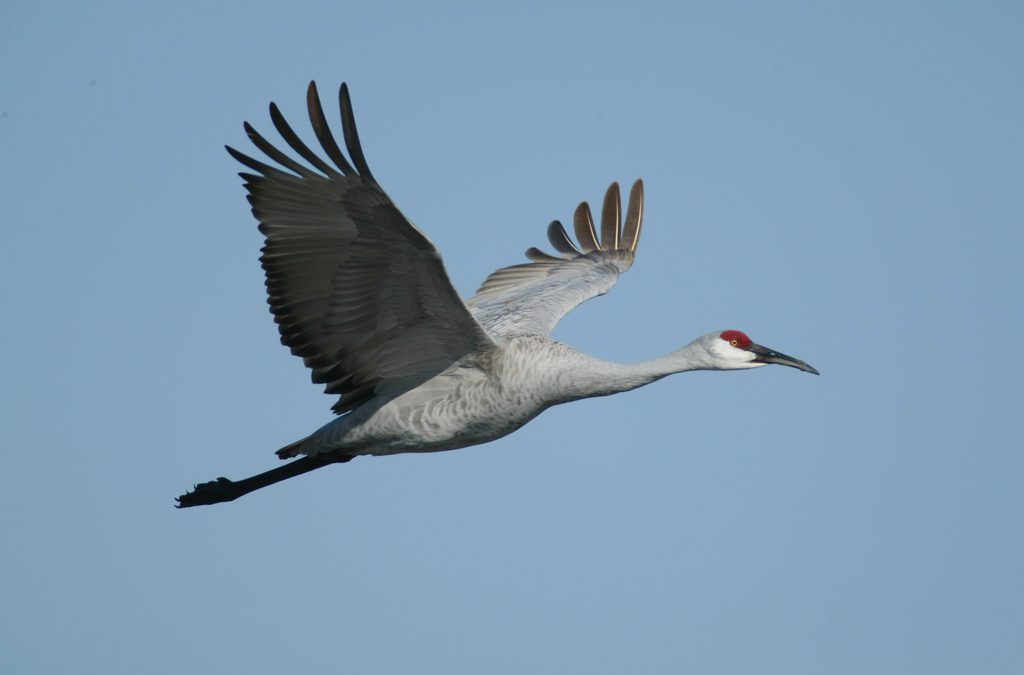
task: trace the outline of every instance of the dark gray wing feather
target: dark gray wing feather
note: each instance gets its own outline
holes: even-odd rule
[[[347,87],[342,85],[339,95],[343,131],[350,162],[344,156],[328,127],[314,82],[310,83],[307,98],[310,120],[318,142],[334,165],[329,165],[300,140],[273,103],[270,118],[286,143],[313,168],[303,165],[272,145],[248,124],[244,127],[255,146],[287,172],[228,148],[229,153],[255,173],[242,173],[250,202],[265,239],[261,261],[266,274],[268,301],[284,343],[311,368],[313,381],[324,384],[327,392],[341,397],[333,409],[341,414],[376,396],[397,396],[438,374],[467,354],[493,347],[493,341],[460,300],[447,275],[437,249],[396,207],[371,175],[359,141]]]

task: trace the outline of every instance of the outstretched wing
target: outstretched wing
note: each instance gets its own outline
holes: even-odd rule
[[[525,253],[532,262],[500,269],[491,274],[467,304],[474,316],[491,335],[503,337],[528,334],[547,335],[564,315],[582,302],[606,293],[632,264],[641,232],[643,209],[643,183],[638,179],[631,188],[625,223],[621,218],[620,189],[615,182],[606,191],[601,220],[601,237],[599,242],[588,202],[579,204],[574,216],[574,228],[579,245],[574,244],[559,221],[552,222],[548,229],[549,240],[562,257],[551,256],[532,247]]]
[[[341,395],[333,410],[340,415],[377,395],[397,395],[424,382],[468,354],[494,345],[489,336],[471,315],[450,282],[437,249],[397,208],[374,179],[360,146],[347,87],[342,83],[339,96],[343,134],[350,161],[344,156],[328,127],[315,84],[311,81],[307,94],[309,117],[317,139],[333,166],[309,149],[287,123],[273,102],[269,114],[282,139],[312,167],[304,165],[277,149],[246,123],[244,128],[255,146],[286,171],[259,161],[228,147],[229,154],[257,173],[241,173],[255,217],[265,238],[261,262],[265,271],[269,304],[284,343],[312,369],[313,382],[325,384],[326,393]]]

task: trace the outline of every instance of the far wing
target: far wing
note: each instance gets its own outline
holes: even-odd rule
[[[326,384],[325,391],[342,397],[333,408],[336,413],[347,412],[376,395],[397,395],[430,379],[467,354],[494,347],[491,339],[467,309],[450,282],[437,249],[396,207],[371,174],[359,142],[347,88],[343,83],[339,97],[345,144],[351,164],[341,151],[326,122],[314,82],[309,84],[307,101],[310,120],[318,140],[333,166],[309,149],[286,122],[274,103],[270,107],[271,119],[284,141],[309,164],[302,164],[274,147],[248,124],[244,127],[256,147],[285,170],[268,165],[228,147],[230,154],[257,174],[242,173],[252,210],[266,239],[261,261],[266,274],[267,298],[285,344],[311,368],[313,382]]]
[[[617,183],[613,183],[606,193],[602,213],[600,242],[587,201],[581,203],[574,214],[574,228],[579,245],[574,244],[559,221],[552,222],[548,229],[549,240],[562,257],[553,256],[532,248],[525,253],[533,262],[500,269],[491,274],[467,304],[474,317],[492,336],[505,337],[528,334],[548,335],[564,315],[586,300],[606,293],[632,264],[641,232],[643,211],[643,183],[638,179],[632,187],[625,222],[622,222],[620,191]]]

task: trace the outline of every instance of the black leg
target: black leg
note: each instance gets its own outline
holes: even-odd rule
[[[178,497],[176,508],[182,508],[231,501],[248,493],[273,484],[331,464],[350,461],[353,456],[323,455],[315,455],[301,458],[288,464],[242,480],[234,481],[222,477],[213,481],[197,484],[193,490]]]

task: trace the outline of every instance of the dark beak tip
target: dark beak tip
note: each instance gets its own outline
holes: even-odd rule
[[[767,364],[776,364],[790,367],[816,375],[820,375],[819,371],[809,364],[801,360],[756,344],[751,346],[747,349],[754,353],[757,361]]]
[[[794,359],[792,364],[786,364],[808,373],[816,375],[820,375],[819,371],[808,363]]]

